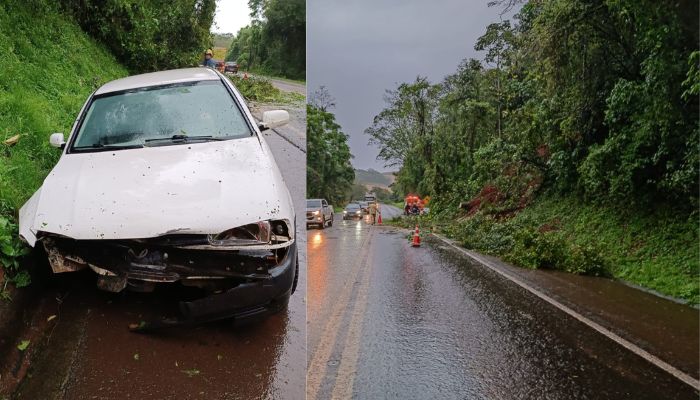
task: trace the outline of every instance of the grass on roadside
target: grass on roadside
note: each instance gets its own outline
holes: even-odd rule
[[[48,136],[53,132],[68,133],[77,114],[89,94],[106,81],[127,75],[126,69],[119,65],[110,53],[91,39],[74,23],[59,12],[57,6],[51,2],[10,0],[0,5],[0,52],[3,56],[0,71],[0,262],[10,280],[18,286],[29,284],[28,277],[17,264],[18,257],[26,252],[17,235],[17,211],[40,185],[61,153],[48,145]],[[5,141],[19,135],[16,144],[4,144]],[[0,289],[5,289],[5,283],[0,281]]]
[[[464,247],[496,256],[521,267],[558,269],[574,273],[613,277],[695,304],[700,303],[700,270],[698,213],[685,218],[668,209],[658,209],[648,215],[638,211],[584,203],[572,197],[542,197],[509,219],[498,219],[481,211],[470,217],[458,216],[454,213],[438,213],[423,217],[402,218],[391,223],[411,229],[417,223],[422,227],[435,229],[458,241]]]
[[[267,103],[294,105],[303,105],[306,100],[304,95],[292,92],[284,92],[274,87],[271,82],[267,79],[256,76],[249,76],[247,79],[239,75],[228,75],[229,78],[248,101]]]

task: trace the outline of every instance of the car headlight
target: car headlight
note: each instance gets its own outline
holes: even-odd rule
[[[317,211],[313,211],[312,214],[315,215],[319,215],[320,211],[316,210]]]
[[[347,214],[347,210],[344,210],[343,213],[346,214]]]
[[[209,235],[208,240],[211,245],[218,246],[251,245],[258,245],[271,244],[274,240],[278,242],[281,238],[283,242],[293,239],[294,235],[293,230],[288,220],[274,220],[272,221],[261,221],[230,229],[215,235]]]

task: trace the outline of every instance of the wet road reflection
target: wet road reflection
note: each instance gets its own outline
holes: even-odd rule
[[[426,245],[411,249],[406,232],[384,227],[370,228],[365,222],[336,220],[334,227],[310,233],[309,240],[316,234],[322,246],[309,248],[308,337],[309,376],[307,382],[308,399],[343,398],[371,399],[382,398],[411,399],[439,398],[454,399],[624,399],[697,398],[698,394],[691,388],[491,271],[473,264],[449,250]]]

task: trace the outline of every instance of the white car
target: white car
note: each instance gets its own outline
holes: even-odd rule
[[[30,245],[44,248],[54,274],[89,268],[98,274],[98,287],[116,293],[124,289],[152,291],[156,282],[174,282],[206,289],[208,296],[180,304],[185,319],[216,319],[261,313],[285,307],[296,285],[298,271],[294,213],[290,194],[261,131],[285,124],[290,118],[286,111],[267,111],[260,126],[256,123],[239,92],[225,76],[209,68],[191,68],[138,75],[112,81],[102,86],[87,99],[66,142],[62,133],[51,134],[50,144],[63,150],[60,159],[41,186],[20,210],[19,235]]]

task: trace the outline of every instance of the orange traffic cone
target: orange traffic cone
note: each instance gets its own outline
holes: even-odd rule
[[[416,226],[413,237],[412,246],[413,247],[420,247],[420,235],[418,226],[416,224]]]
[[[377,222],[379,226],[380,225],[382,224],[382,218],[381,213],[378,213],[378,218]]]

